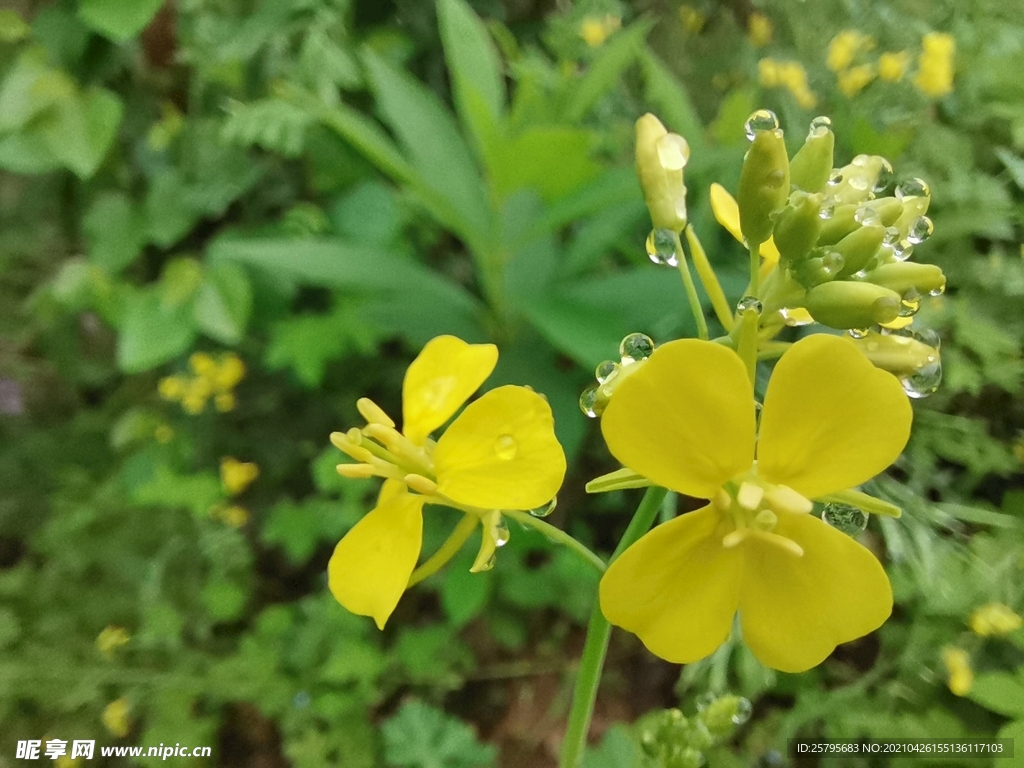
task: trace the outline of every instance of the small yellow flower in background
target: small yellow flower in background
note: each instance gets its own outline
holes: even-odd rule
[[[973,684],[974,674],[970,662],[970,657],[966,651],[958,647],[948,646],[942,649],[942,660],[947,672],[947,683],[951,692],[958,696],[967,696]]]
[[[587,16],[580,25],[580,35],[589,46],[597,47],[603,44],[609,36],[621,27],[621,19],[615,15],[609,14],[603,17]]]
[[[695,35],[699,33],[703,28],[706,22],[706,17],[701,11],[694,7],[689,5],[682,5],[679,10],[680,17],[684,30],[689,34]]]
[[[73,768],[79,764],[79,758],[72,759],[67,754],[57,757],[55,762],[56,768]]]
[[[797,61],[780,61],[770,58],[763,58],[758,63],[759,82],[763,87],[770,88],[782,86],[787,88],[802,108],[811,110],[817,103],[817,98],[810,89],[806,69]]]
[[[128,716],[130,710],[128,702],[126,698],[122,697],[109,703],[104,709],[101,717],[103,724],[109,733],[118,738],[122,738],[128,735],[131,729],[131,725]]]
[[[220,478],[225,491],[232,496],[238,495],[245,491],[259,476],[259,467],[254,463],[241,462],[231,457],[223,457],[220,463]]]
[[[163,378],[158,385],[158,392],[164,400],[180,402],[184,410],[194,416],[205,410],[208,401],[213,398],[216,409],[221,412],[227,412],[235,407],[236,400],[232,391],[245,376],[245,366],[242,360],[233,353],[222,354],[218,360],[206,352],[197,352],[190,356],[189,363],[193,376],[174,375]]]
[[[1016,631],[1022,626],[1022,618],[1007,605],[1000,603],[990,603],[976,609],[969,618],[969,624],[973,632],[981,637],[1003,636]]]
[[[1024,437],[1018,437],[1013,443],[1011,448],[1014,455],[1020,463],[1024,464]]]
[[[214,506],[210,511],[211,517],[222,521],[228,525],[235,528],[241,528],[250,520],[250,514],[246,508],[237,504],[233,505],[222,505]]]
[[[855,30],[845,30],[833,37],[829,44],[826,60],[826,66],[832,71],[838,74],[852,65],[857,55],[864,51],[871,50],[875,44],[873,38]]]
[[[840,72],[837,79],[837,83],[840,90],[846,97],[853,97],[862,90],[876,78],[877,72],[875,66],[870,64],[862,64]]]
[[[937,98],[952,92],[953,86],[955,47],[955,40],[950,34],[933,32],[925,35],[922,39],[922,51],[918,60],[918,70],[914,80],[916,87],[926,96]]]
[[[880,55],[878,62],[878,76],[880,80],[891,82],[897,82],[903,79],[908,69],[910,61],[910,54],[906,51],[899,52],[887,52]]]
[[[769,18],[756,10],[750,16],[748,20],[748,38],[754,47],[763,47],[767,45],[771,42],[773,35],[773,26]]]
[[[561,484],[567,467],[564,454],[554,434],[552,412],[545,398],[525,386],[502,386],[489,391],[465,407],[436,442],[429,435],[444,425],[492,373],[499,355],[493,344],[470,344],[450,335],[431,340],[407,369],[403,385],[403,432],[373,401],[363,398],[356,403],[368,426],[330,435],[333,444],[359,463],[338,465],[339,474],[350,477],[386,477],[376,505],[338,544],[328,565],[329,587],[340,604],[353,613],[372,617],[382,629],[409,583],[421,551],[424,503],[441,504],[464,511],[466,535],[479,524],[483,530],[481,546],[471,571],[489,569],[495,550],[507,541],[508,533],[501,519],[501,510],[530,510],[551,501]]]
[[[909,437],[912,410],[896,378],[874,367],[849,339],[815,334],[796,343],[782,356],[769,383],[757,433],[754,394],[743,362],[732,350],[714,343],[689,339],[665,343],[617,389],[602,416],[601,429],[611,453],[629,470],[682,494],[712,500],[707,506],[655,527],[611,564],[600,584],[600,605],[608,621],[638,635],[652,653],[674,663],[691,663],[709,655],[726,640],[738,611],[744,642],[761,662],[780,671],[799,672],[821,663],[837,646],[876,630],[891,614],[892,594],[884,568],[869,550],[811,513],[812,502],[868,481],[898,458]]]
[[[127,644],[130,640],[130,636],[124,628],[117,626],[110,625],[103,629],[97,637],[95,641],[95,645],[99,652],[109,659],[112,658],[117,649]]]

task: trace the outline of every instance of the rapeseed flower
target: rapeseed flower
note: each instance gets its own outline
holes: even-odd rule
[[[877,71],[874,65],[870,64],[863,64],[841,71],[838,75],[837,84],[841,92],[848,97],[853,97],[874,80],[877,75]]]
[[[587,44],[592,47],[597,47],[601,45],[616,31],[621,27],[621,18],[612,14],[608,14],[603,17],[589,16],[584,19],[580,26],[580,35]]]
[[[173,375],[161,379],[158,386],[159,394],[163,399],[180,402],[184,410],[189,414],[196,415],[202,413],[211,397],[217,410],[223,413],[234,409],[236,400],[233,390],[244,377],[246,370],[243,361],[234,353],[227,353],[215,358],[206,352],[196,352],[189,357],[189,365],[192,372],[191,376]]]
[[[856,30],[845,30],[833,37],[829,44],[826,59],[826,67],[837,74],[850,67],[859,53],[873,48],[875,44],[873,38]]]
[[[914,80],[916,87],[926,96],[937,98],[952,92],[953,87],[955,40],[950,34],[933,32],[925,35],[922,39],[922,51],[918,60],[918,70]]]
[[[737,611],[745,643],[763,664],[786,672],[801,672],[823,661],[837,645],[860,637],[879,627],[891,613],[892,594],[885,571],[872,553],[853,539],[810,514],[813,502],[865,482],[892,463],[908,441],[912,412],[897,379],[871,365],[849,339],[815,334],[796,343],[781,358],[768,385],[759,430],[756,423],[754,395],[744,364],[734,352],[710,341],[682,340],[661,345],[642,368],[620,385],[602,417],[602,432],[613,455],[629,469],[659,485],[712,503],[654,528],[611,564],[600,585],[601,608],[610,622],[637,634],[651,652],[674,663],[689,663],[710,655],[728,636]]]
[[[459,509],[466,514],[459,528],[471,530],[478,524],[483,528],[482,544],[471,571],[487,570],[497,547],[508,541],[501,510],[530,510],[551,501],[561,484],[566,468],[565,456],[554,434],[552,411],[544,398],[525,386],[502,386],[488,392],[467,406],[436,442],[429,436],[447,422],[491,373],[499,355],[493,344],[469,344],[449,335],[431,340],[408,368],[403,385],[403,432],[377,405],[364,397],[356,405],[368,423],[364,429],[330,435],[334,445],[360,463],[338,465],[339,474],[351,477],[380,476],[386,478],[376,506],[338,544],[328,566],[329,586],[337,601],[354,614],[371,616],[382,629],[409,583],[421,551],[424,503],[440,504]]]
[[[257,478],[259,474],[259,468],[255,463],[239,461],[232,457],[223,457],[220,463],[220,475],[222,486],[229,496],[236,496],[245,491]]]
[[[763,47],[769,44],[773,37],[773,26],[771,20],[765,15],[756,11],[749,16],[748,25],[748,38],[753,46],[758,47]]]
[[[989,603],[974,610],[969,619],[969,625],[975,634],[983,637],[1000,636],[1006,635],[1016,631],[1022,626],[1022,618],[1007,605],[1000,603]]]
[[[780,61],[770,58],[763,58],[758,63],[759,82],[765,88],[783,87],[787,88],[801,107],[805,109],[812,109],[817,103],[817,99],[809,85],[807,72],[803,65],[795,61]]]
[[[906,51],[899,52],[887,52],[880,55],[878,61],[878,76],[880,80],[891,82],[897,82],[903,79],[909,66],[910,60],[910,54]]]
[[[102,713],[101,718],[103,724],[109,733],[114,736],[119,738],[123,738],[128,735],[131,729],[131,724],[129,718],[130,707],[126,698],[122,697],[107,704]]]
[[[107,658],[111,659],[119,648],[127,645],[130,640],[130,636],[124,628],[117,626],[109,625],[100,632],[95,641],[96,648]]]
[[[969,655],[966,651],[958,647],[948,646],[942,649],[942,660],[947,672],[947,684],[951,692],[958,696],[966,696],[973,686],[974,674]]]

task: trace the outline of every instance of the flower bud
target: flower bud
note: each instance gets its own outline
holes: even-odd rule
[[[841,180],[835,185],[831,194],[837,204],[861,203],[870,199],[883,173],[891,174],[891,167],[885,158],[862,154],[855,157],[850,164],[838,169],[837,173]]]
[[[880,266],[870,272],[864,277],[864,281],[884,287],[901,295],[913,290],[920,294],[938,294],[944,291],[946,283],[946,278],[939,266],[931,264],[923,264],[911,262],[895,262]]]
[[[912,374],[939,360],[939,350],[923,342],[913,335],[881,334],[875,331],[871,331],[865,336],[853,339],[854,342],[871,362],[877,367],[897,375]]]
[[[833,246],[833,250],[841,254],[844,260],[843,269],[839,272],[839,277],[844,277],[854,274],[868,265],[881,245],[885,236],[885,228],[881,226],[862,226]]]
[[[740,223],[743,236],[750,245],[763,243],[773,235],[773,215],[785,206],[790,192],[789,163],[781,129],[756,131],[742,168],[737,197],[740,214]]]
[[[897,222],[903,213],[905,208],[904,202],[892,197],[886,197],[867,202],[862,205],[860,209],[862,213],[866,210],[870,212],[871,217],[877,220],[880,225],[886,227],[893,225]],[[863,223],[863,214],[861,217]]]
[[[825,125],[817,126],[814,122],[804,144],[790,162],[791,183],[796,187],[807,192],[820,192],[825,186],[830,176],[833,167],[835,138],[833,132]]]
[[[879,323],[891,322],[898,316],[901,300],[900,294],[881,286],[870,283],[835,281],[816,286],[807,293],[805,307],[817,322],[838,329],[866,328]]]
[[[834,251],[824,251],[818,249],[812,252],[817,254],[800,262],[793,268],[792,273],[799,284],[809,289],[821,284],[835,279],[843,268],[845,263],[842,255]]]
[[[636,167],[644,196],[654,227],[670,229],[680,233],[686,226],[687,218],[683,170],[689,158],[689,146],[681,136],[668,132],[658,118],[648,112],[636,122]]]
[[[820,194],[808,194],[798,190],[790,198],[790,203],[781,214],[774,230],[774,241],[782,259],[792,264],[805,258],[817,241],[822,228],[822,221],[819,215],[822,198]]]
[[[835,244],[859,227],[859,223],[856,218],[856,213],[859,207],[857,204],[847,204],[845,205],[835,206],[830,215],[824,222],[818,240],[818,245],[823,246]]]

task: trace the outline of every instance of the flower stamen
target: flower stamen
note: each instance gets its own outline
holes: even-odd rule
[[[393,429],[396,425],[394,421],[376,404],[368,398],[363,397],[357,400],[356,406],[358,411],[369,424],[379,424]]]

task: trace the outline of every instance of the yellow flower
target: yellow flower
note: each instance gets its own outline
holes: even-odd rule
[[[839,73],[837,83],[840,90],[846,97],[853,97],[876,78],[876,70],[874,66],[870,64],[863,64],[843,71]]]
[[[102,721],[109,733],[116,737],[121,738],[127,736],[131,728],[130,722],[128,717],[129,707],[127,699],[122,697],[109,703],[104,709],[101,716]]]
[[[953,87],[955,40],[950,34],[933,32],[925,35],[922,40],[922,51],[918,60],[918,70],[914,82],[917,87],[924,95],[937,98],[952,92]]]
[[[656,527],[611,564],[600,585],[601,608],[610,622],[637,634],[651,652],[674,663],[689,663],[710,655],[728,636],[737,610],[745,643],[763,664],[786,672],[803,671],[823,661],[837,645],[865,635],[880,626],[891,613],[892,595],[887,577],[876,557],[852,538],[810,514],[813,501],[863,483],[893,463],[907,442],[913,413],[896,378],[875,368],[847,338],[816,334],[794,344],[779,361],[767,389],[757,436],[753,392],[741,358],[724,346],[699,340],[680,340],[659,346],[643,367],[620,385],[602,417],[602,431],[610,451],[624,466],[660,485],[690,496],[713,500],[707,506]]]
[[[766,88],[772,88],[777,87],[780,83],[779,62],[772,58],[767,57],[759,60],[758,65],[759,84]]]
[[[602,17],[587,16],[580,25],[580,35],[589,46],[594,47],[602,45],[612,33],[618,30],[621,25],[621,19],[616,16],[609,14]]]
[[[873,48],[875,44],[872,38],[855,30],[845,30],[836,35],[830,42],[827,53],[826,64],[831,71],[839,73],[849,67],[859,52]]]
[[[754,47],[763,47],[767,45],[771,42],[773,35],[773,26],[769,18],[760,12],[755,11],[750,16],[748,22],[748,38]]]
[[[682,5],[679,10],[680,17],[684,30],[689,34],[697,34],[702,30],[706,21],[706,16],[699,10],[689,5]]]
[[[956,647],[948,646],[942,649],[942,661],[946,668],[948,677],[948,686],[951,692],[958,696],[966,696],[973,684],[974,678],[973,670],[970,663],[970,657],[966,651]]]
[[[161,379],[158,385],[158,392],[163,399],[172,401],[178,400],[184,395],[186,388],[186,380],[179,376],[169,376]]]
[[[241,462],[231,457],[223,457],[220,464],[220,475],[222,484],[227,493],[232,496],[241,494],[250,484],[256,480],[259,474],[259,467],[254,463]]]
[[[970,616],[969,623],[973,632],[981,637],[1002,636],[1014,632],[1022,626],[1022,618],[1007,605],[1000,603],[990,603],[976,609]]]
[[[209,511],[212,518],[221,520],[232,527],[239,528],[243,527],[248,521],[250,517],[248,510],[244,507],[236,504],[232,505],[225,505],[221,504],[214,507]]]
[[[95,640],[95,644],[100,653],[109,659],[113,657],[114,652],[119,648],[127,644],[130,640],[130,636],[124,628],[117,626],[110,625],[103,629]]]
[[[552,411],[544,398],[525,386],[502,386],[488,392],[467,406],[436,442],[429,436],[447,422],[493,371],[499,354],[492,344],[470,345],[452,336],[439,336],[428,343],[406,371],[403,387],[403,431],[373,402],[363,397],[357,404],[368,426],[330,435],[333,444],[361,464],[339,464],[338,473],[352,477],[381,476],[387,478],[376,506],[338,544],[328,566],[329,586],[337,601],[353,613],[372,617],[382,629],[408,584],[421,551],[424,503],[441,504],[462,510],[466,515],[461,526],[483,526],[482,544],[472,570],[488,569],[496,547],[507,542],[507,531],[501,519],[501,510],[527,510],[546,504],[559,489],[566,469],[565,456],[554,434]]]
[[[891,82],[896,82],[903,79],[909,66],[910,54],[906,51],[900,52],[887,52],[880,55],[878,62],[878,75],[880,80]]]

